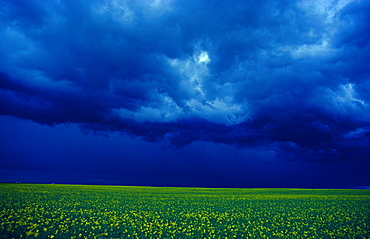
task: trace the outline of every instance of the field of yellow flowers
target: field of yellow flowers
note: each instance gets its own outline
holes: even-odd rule
[[[65,185],[19,184],[0,184],[0,238],[370,238],[370,190],[323,190],[301,189],[226,189],[149,187]]]

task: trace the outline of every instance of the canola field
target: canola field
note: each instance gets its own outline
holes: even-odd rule
[[[68,185],[14,184],[0,184],[0,238],[7,238],[370,238],[370,190],[323,190],[301,189],[228,189],[145,187]]]

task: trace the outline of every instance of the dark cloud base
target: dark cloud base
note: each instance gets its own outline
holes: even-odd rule
[[[369,185],[370,176],[367,172],[369,168],[366,164],[347,160],[334,162],[326,160],[294,160],[288,155],[277,157],[277,147],[243,147],[230,145],[222,143],[195,141],[181,147],[170,147],[164,142],[148,142],[118,133],[109,133],[107,138],[97,134],[83,134],[76,124],[57,125],[53,127],[38,124],[28,120],[15,119],[14,117],[2,116],[0,120],[0,131],[3,135],[0,139],[0,182],[56,183],[99,184],[122,185],[163,186],[229,187],[274,187],[315,188],[344,188]]]

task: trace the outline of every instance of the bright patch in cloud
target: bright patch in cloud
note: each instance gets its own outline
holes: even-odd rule
[[[98,7],[96,7],[95,11],[100,14],[104,15],[111,16],[114,20],[122,22],[131,22],[135,19],[135,14],[133,10],[129,7],[125,1],[113,0],[108,0],[110,1],[106,1]]]
[[[296,59],[307,57],[326,57],[331,55],[335,53],[336,50],[330,47],[330,46],[326,40],[325,40],[320,44],[304,44],[295,49],[291,49],[291,55]]]
[[[203,63],[201,62],[208,63],[211,61],[208,55],[208,53],[203,51],[199,56],[198,63]]]
[[[183,111],[173,100],[173,99],[167,96],[162,96],[161,100],[155,103],[150,106],[142,106],[139,110],[131,111],[124,108],[118,109],[113,110],[113,113],[117,115],[119,118],[126,119],[132,119],[138,122],[173,122],[180,119],[183,115]]]
[[[342,85],[340,90],[336,98],[338,102],[343,103],[352,104],[356,104],[362,105],[366,103],[364,101],[357,98],[357,94],[354,88],[355,86],[354,84],[348,83],[350,84]]]

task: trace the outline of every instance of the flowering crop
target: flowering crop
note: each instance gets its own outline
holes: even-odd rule
[[[14,184],[0,184],[0,238],[142,238],[370,238],[370,190],[323,190],[301,189],[225,189],[148,187],[103,186],[67,185]]]

